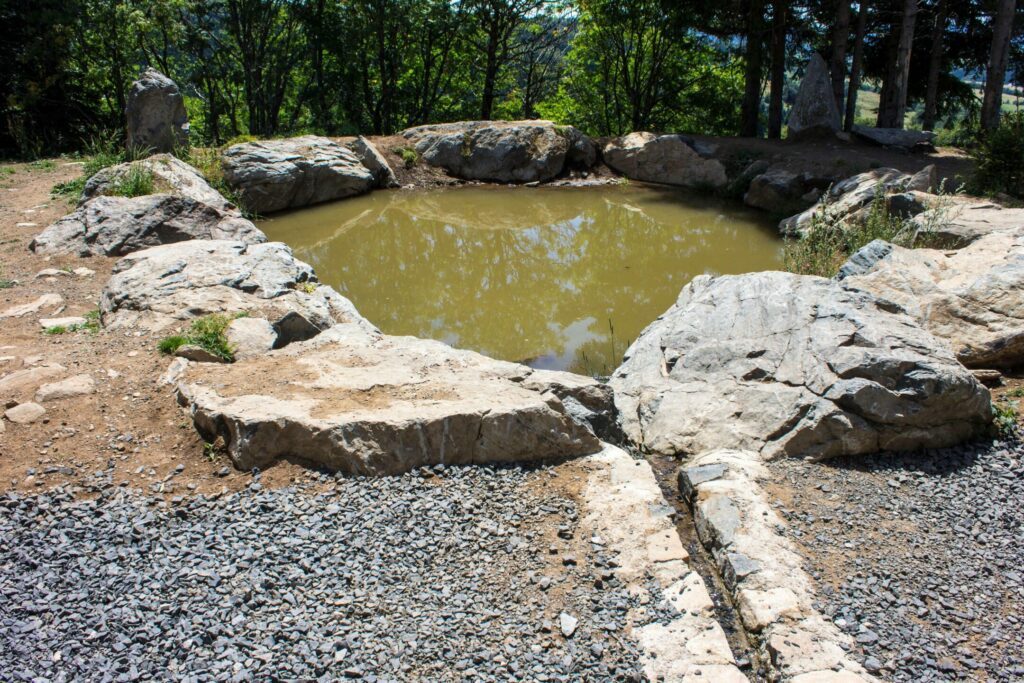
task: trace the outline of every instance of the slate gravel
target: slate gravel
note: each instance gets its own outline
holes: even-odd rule
[[[634,600],[612,574],[614,559],[597,540],[580,537],[573,498],[543,486],[548,468],[503,468],[438,468],[390,478],[336,478],[320,474],[308,485],[265,491],[256,476],[247,490],[217,498],[187,497],[168,502],[104,483],[99,500],[79,502],[62,490],[32,497],[0,496],[0,679],[15,681],[249,680],[472,681],[595,681],[640,680],[637,650],[626,634],[626,613]],[[652,610],[650,619],[671,617]]]
[[[855,638],[865,667],[889,680],[919,682],[965,680],[990,681],[1024,681],[1024,445],[1015,439],[957,448],[894,455],[853,458],[814,464],[793,461],[774,463],[779,491],[793,490],[793,499],[780,503],[793,537],[803,548],[811,573],[822,581],[819,608]]]

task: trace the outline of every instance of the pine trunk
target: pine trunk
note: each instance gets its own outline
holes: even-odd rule
[[[981,125],[984,130],[991,130],[998,126],[1002,101],[1003,86],[1005,77],[1010,37],[1015,10],[1015,0],[999,0],[996,16],[993,21],[993,36],[987,68],[981,117]]]
[[[846,58],[849,35],[850,7],[850,0],[837,0],[836,6],[835,19],[832,41],[832,51],[830,68],[832,87],[838,111],[842,109],[844,97],[844,91]]]
[[[888,71],[889,75],[883,88],[877,124],[880,127],[903,128],[906,105],[910,58],[917,12],[917,0],[905,0],[899,31],[899,36],[895,51],[895,59]]]
[[[771,42],[771,64],[768,138],[780,140],[783,120],[783,97],[785,85],[785,61],[787,10],[787,0],[773,0],[772,13],[773,11]]]
[[[855,42],[847,92],[844,123],[844,130],[850,132],[855,122],[857,98],[861,83],[861,76],[866,26],[867,3],[861,1],[858,12]]]
[[[931,50],[929,60],[928,78],[926,89],[925,107],[922,122],[924,130],[933,130],[937,119],[937,105],[938,85],[943,53],[943,45],[948,11],[947,0],[938,0],[931,37]]]
[[[764,0],[750,0],[747,21],[747,33],[745,81],[744,95],[741,111],[741,123],[740,136],[745,137],[757,137],[760,108],[761,80],[763,69],[762,61],[763,51],[763,37],[762,28],[764,17]]]

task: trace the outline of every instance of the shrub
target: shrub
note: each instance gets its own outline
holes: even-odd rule
[[[901,246],[912,247],[918,227],[908,220],[890,214],[887,208],[884,193],[879,189],[868,208],[867,213],[863,219],[842,221],[830,214],[828,202],[814,216],[804,238],[787,239],[784,246],[783,259],[784,269],[794,273],[832,277],[850,255],[877,238]]]
[[[999,127],[982,134],[978,144],[972,154],[976,165],[970,188],[972,192],[989,195],[1000,193],[1005,193],[1016,198],[1024,199],[1024,112],[1003,113]]]
[[[176,335],[162,339],[158,344],[158,349],[161,353],[174,354],[181,346],[188,345],[197,346],[229,362],[233,362],[235,349],[231,346],[226,337],[226,329],[232,320],[246,314],[231,316],[212,314],[193,320],[188,331],[185,335]]]
[[[127,160],[134,160],[140,157],[140,150],[132,150],[127,152],[119,148],[118,138],[112,136],[91,138],[85,145],[85,155],[82,175],[74,180],[57,184],[52,188],[51,193],[56,198],[63,197],[76,200],[81,194],[87,181],[100,170]]]
[[[397,155],[402,159],[405,167],[410,168],[416,165],[419,160],[419,154],[414,148],[406,147],[401,147],[394,150]]]

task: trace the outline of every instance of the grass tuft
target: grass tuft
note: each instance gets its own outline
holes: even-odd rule
[[[110,189],[110,195],[132,198],[152,194],[155,190],[154,174],[152,170],[141,164],[133,163],[124,176],[115,181]]]
[[[402,160],[406,168],[413,168],[419,161],[420,157],[418,152],[414,148],[408,147],[402,147],[394,149],[394,151]]]
[[[188,331],[185,335],[177,335],[166,337],[159,342],[157,347],[160,352],[166,354],[174,354],[181,346],[188,345],[197,346],[229,362],[233,362],[235,349],[231,346],[226,337],[226,330],[231,321],[246,314],[230,316],[219,314],[208,315],[193,320]]]

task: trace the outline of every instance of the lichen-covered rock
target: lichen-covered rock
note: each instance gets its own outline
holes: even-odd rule
[[[172,194],[192,199],[226,213],[240,214],[238,209],[209,184],[198,170],[170,154],[158,154],[138,161],[119,164],[102,169],[87,180],[79,204],[97,196],[117,194],[118,187],[135,167],[144,169],[153,174],[154,186],[154,193],[165,194]]]
[[[421,126],[405,130],[400,134],[411,142],[423,160],[430,165],[444,168],[451,175],[462,179],[512,183],[544,182],[553,178],[562,172],[571,152],[574,159],[588,158],[583,135],[571,127],[560,127],[549,121],[531,120],[527,121],[469,121]]]
[[[158,245],[193,240],[228,239],[251,243],[263,242],[267,238],[254,224],[234,211],[225,212],[189,197],[169,194],[156,194],[130,198],[101,195],[87,201],[74,211],[52,224],[32,240],[29,248],[37,254],[67,253],[82,256],[96,255],[117,256]]]
[[[657,135],[647,132],[635,132],[608,142],[602,152],[603,159],[610,168],[630,179],[694,188],[716,188],[724,186],[727,181],[725,168],[718,160],[703,157],[693,148],[685,136],[677,135]]]
[[[958,359],[967,367],[1015,367],[1024,365],[1024,228],[1016,231],[994,232],[978,239],[962,249],[950,252],[927,249],[907,249],[877,240],[855,253],[840,271],[839,277],[847,287],[860,289],[897,303],[935,336],[948,342]]]
[[[189,140],[189,125],[183,98],[176,84],[166,76],[150,67],[133,83],[128,93],[126,106],[127,128],[127,142],[130,149],[160,153],[171,152],[180,147],[187,147]]]
[[[373,175],[376,187],[383,188],[394,188],[400,185],[393,170],[385,158],[368,139],[360,135],[345,145],[358,157],[360,161]]]
[[[676,303],[636,339],[611,381],[623,430],[630,439],[645,448],[665,455],[691,454],[717,448],[737,448],[755,451],[766,457],[791,456],[825,457],[869,453],[880,450],[947,446],[972,436],[990,420],[990,395],[956,359],[946,346],[889,302],[823,278],[775,272],[720,277],[700,276],[683,289]]]
[[[352,304],[331,288],[318,283],[311,266],[295,259],[287,245],[279,243],[248,244],[234,241],[215,240],[182,242],[139,251],[119,260],[101,296],[100,309],[104,326],[112,329],[131,328],[163,330],[207,314],[231,314],[245,312],[256,318],[265,318],[274,325],[277,347],[312,337],[339,322],[353,322],[368,329],[375,329],[360,316]]]
[[[601,450],[601,443],[588,427],[575,421],[555,394],[525,383],[532,373],[529,368],[452,348],[440,342],[375,334],[355,325],[338,325],[313,340],[228,366],[187,369],[177,380],[178,401],[188,408],[201,435],[211,441],[221,437],[232,460],[241,469],[264,466],[281,457],[296,457],[331,469],[360,474],[394,474],[425,465],[521,461],[588,454]]]
[[[807,64],[804,76],[789,114],[787,122],[790,139],[805,138],[818,135],[831,135],[839,131],[841,122],[833,91],[827,66],[824,60],[818,53],[814,53]]]
[[[290,208],[297,208],[365,193],[373,188],[375,182],[374,175],[351,150],[326,138],[315,136],[303,136],[293,138],[236,144],[223,151],[222,158],[225,179],[247,209],[261,213],[267,213]]]

